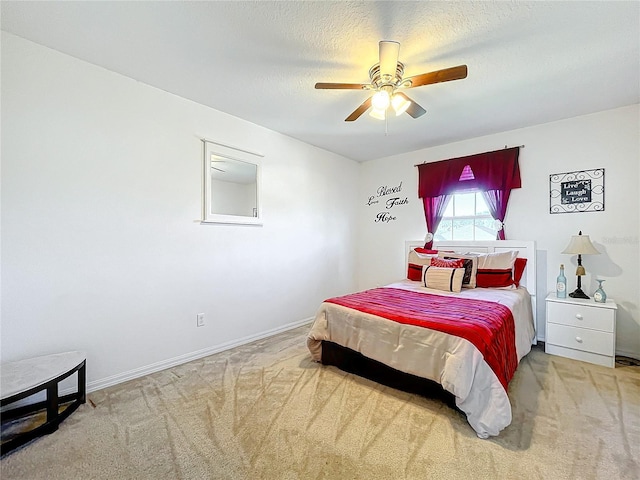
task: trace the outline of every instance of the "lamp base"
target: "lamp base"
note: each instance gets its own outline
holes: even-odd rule
[[[581,288],[577,288],[574,292],[569,293],[569,296],[573,298],[577,298],[588,299],[591,298],[583,292]]]

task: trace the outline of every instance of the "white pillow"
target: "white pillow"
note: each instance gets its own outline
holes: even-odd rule
[[[422,276],[423,280],[423,284],[425,287],[449,292],[460,292],[462,287],[462,283],[465,271],[465,268],[434,267],[436,266],[425,265],[423,268],[423,272]]]
[[[437,254],[425,254],[416,252],[415,249],[411,249],[408,256],[407,277],[409,280],[416,281],[422,281],[422,267],[425,265],[430,265],[432,257],[437,257]]]
[[[514,263],[519,251],[507,251],[505,252],[501,252],[482,254],[478,256],[478,269],[513,269]]]
[[[430,265],[431,259],[433,257],[437,257],[439,254],[425,254],[416,252],[415,249],[411,249],[410,253],[409,251],[408,262],[409,264],[422,265]]]

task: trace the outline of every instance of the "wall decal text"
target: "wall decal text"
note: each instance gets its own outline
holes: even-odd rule
[[[388,223],[397,220],[396,211],[398,206],[407,205],[408,203],[408,197],[400,195],[402,191],[402,180],[398,185],[394,186],[382,185],[377,188],[374,195],[370,195],[366,202],[366,206],[378,206],[378,208],[384,208],[384,211],[379,211],[374,218],[374,223]],[[394,209],[393,214],[389,211]]]

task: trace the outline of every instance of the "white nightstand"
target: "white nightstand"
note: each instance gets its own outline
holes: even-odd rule
[[[604,303],[598,303],[591,299],[557,298],[555,293],[550,293],[546,299],[546,331],[545,352],[550,354],[557,355],[614,368],[615,358],[616,313],[617,307],[615,302],[609,299]]]

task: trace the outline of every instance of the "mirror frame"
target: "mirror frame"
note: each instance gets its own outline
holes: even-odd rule
[[[265,155],[216,142],[210,140],[202,139],[204,148],[203,175],[204,182],[202,223],[228,224],[247,225],[256,225],[260,226],[263,224],[261,208],[261,167],[259,160]],[[256,209],[257,215],[252,217],[248,216],[217,214],[211,212],[211,181],[210,164],[212,155],[247,163],[252,164],[256,166]]]

